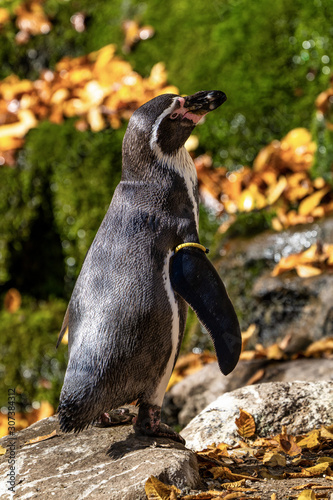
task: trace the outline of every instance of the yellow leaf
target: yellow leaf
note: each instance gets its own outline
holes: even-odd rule
[[[272,186],[268,189],[266,194],[267,196],[267,203],[270,205],[274,204],[278,199],[281,195],[287,186],[287,181],[286,177],[282,176],[281,176],[276,184]]]
[[[315,500],[316,498],[316,496],[313,490],[304,490],[304,491],[300,493],[300,494],[297,498],[297,500]]]
[[[331,457],[320,457],[319,459],[318,457],[317,463],[326,463],[333,464],[333,458]]]
[[[265,370],[264,369],[260,369],[256,371],[254,375],[252,375],[248,381],[247,380],[246,385],[250,385],[254,384],[260,380],[262,379],[265,374]]]
[[[259,479],[257,478],[242,474],[233,473],[228,467],[213,467],[209,470],[213,475],[214,479],[219,478],[224,479],[228,479],[234,482],[237,481],[241,481],[242,479],[256,481]]]
[[[241,194],[238,201],[238,209],[241,211],[248,212],[254,209],[255,207],[255,200],[253,194],[247,189],[245,189]]]
[[[322,198],[330,191],[330,187],[326,186],[326,187],[318,191],[317,191],[304,199],[299,205],[298,209],[298,213],[301,215],[307,215],[311,214],[312,210],[317,207],[320,203]]]
[[[322,438],[327,439],[333,440],[333,426],[328,427],[322,426],[320,430],[320,434]],[[332,350],[333,348],[333,338],[331,338],[332,346]]]
[[[281,142],[281,146],[286,149],[290,147],[294,149],[296,149],[305,145],[311,142],[311,137],[312,139],[310,132],[305,128],[303,128],[299,127],[301,128],[296,128],[292,130],[285,136]]]
[[[312,449],[320,445],[319,439],[320,431],[318,430],[313,430],[307,435],[297,443],[299,447],[304,448]]]
[[[299,277],[305,278],[309,277],[316,276],[322,273],[322,270],[313,266],[305,265],[297,265],[295,269]]]
[[[305,476],[313,476],[311,477],[319,476],[327,471],[327,469],[329,469],[330,464],[327,462],[323,462],[325,463],[320,463],[312,467],[310,467],[303,469],[302,470]]]
[[[41,436],[36,437],[36,438],[31,439],[28,441],[23,444],[26,445],[37,443],[49,439],[54,437],[58,434],[57,433],[55,429],[53,432],[47,435]]]
[[[6,449],[1,446],[0,447],[0,456],[5,454],[6,453]]]
[[[305,489],[311,487],[312,489],[318,487],[322,486],[321,485],[320,483],[309,482],[305,484],[292,487],[291,488],[291,489],[298,490]]]
[[[240,479],[242,480],[226,483],[222,483],[221,486],[224,489],[230,490],[231,489],[238,489],[245,485],[246,479]]]
[[[327,338],[319,340],[314,342],[306,349],[305,353],[304,353],[306,357],[319,357],[321,354],[326,352],[329,353],[333,350],[333,337],[327,337]]]
[[[277,343],[267,347],[266,351],[266,355],[267,359],[278,360],[282,359],[284,357],[284,353]]]
[[[148,480],[146,481],[145,486],[145,490],[148,500],[176,500],[178,495],[180,494],[180,490],[172,485],[170,486],[165,484],[153,476],[150,476]]]
[[[256,334],[258,330],[256,324],[250,324],[250,325],[246,331],[242,331],[241,333],[242,339],[242,350],[244,350],[247,344],[252,337]]]
[[[263,458],[263,463],[266,465],[273,467],[280,466],[284,466],[286,465],[286,461],[285,457],[280,454],[276,452],[272,452],[268,451],[269,452],[266,452]]]
[[[4,8],[0,8],[0,25],[3,24],[7,23],[10,19],[10,15],[8,10]]]
[[[238,428],[237,431],[243,438],[248,438],[254,435],[255,433],[256,428],[254,419],[252,415],[245,411],[241,409],[240,410],[240,417],[235,419],[235,422]]]

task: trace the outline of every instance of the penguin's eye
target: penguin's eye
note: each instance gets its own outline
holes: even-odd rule
[[[178,115],[179,114],[175,112],[171,114],[170,117],[171,119],[175,119]]]

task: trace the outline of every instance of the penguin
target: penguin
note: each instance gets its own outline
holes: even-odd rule
[[[130,118],[122,145],[122,175],[104,219],[87,254],[73,291],[58,339],[57,347],[67,329],[69,358],[59,402],[58,414],[62,431],[81,431],[91,424],[112,425],[112,410],[137,400],[138,414],[133,420],[135,434],[169,438],[185,444],[181,436],[161,421],[161,408],[167,385],[178,355],[185,327],[189,305],[212,337],[221,371],[226,375],[234,369],[241,351],[241,334],[236,314],[223,284],[217,272],[206,256],[206,248],[200,244],[198,233],[198,184],[195,166],[184,145],[194,128],[205,115],[220,106],[227,98],[222,91],[201,91],[186,97],[173,94],[165,94],[154,98],[137,109]]]

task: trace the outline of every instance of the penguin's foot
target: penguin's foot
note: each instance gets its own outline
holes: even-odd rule
[[[128,424],[132,423],[135,414],[129,412],[129,408],[120,408],[118,409],[112,410],[109,412],[104,412],[98,419],[94,424],[94,426],[99,427],[108,427],[112,426]]]
[[[133,419],[134,429],[136,434],[141,434],[154,437],[161,437],[168,438],[185,445],[185,440],[176,432],[167,425],[161,422],[161,407],[155,405],[141,404],[139,408],[139,412],[137,417]]]

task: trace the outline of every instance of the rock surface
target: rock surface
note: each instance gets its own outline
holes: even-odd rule
[[[234,371],[225,378],[220,371],[217,362],[207,364],[199,371],[188,376],[170,389],[165,398],[165,413],[167,421],[171,425],[179,424],[184,427],[209,404],[225,393],[247,385],[253,376],[260,370],[264,373],[258,382],[285,381],[283,382],[333,380],[332,359],[301,359],[290,361],[277,361],[262,359],[250,361],[240,361]]]
[[[256,341],[266,346],[283,339],[289,332],[293,335],[289,346],[290,352],[295,352],[305,347],[311,342],[325,336],[333,336],[333,307],[331,298],[333,294],[333,274],[326,273],[309,278],[299,278],[294,270],[272,278],[270,273],[281,257],[300,252],[305,250],[317,242],[333,243],[333,217],[328,217],[323,220],[310,224],[293,227],[279,233],[267,231],[251,238],[237,238],[224,242],[220,249],[220,256],[214,263],[225,284],[239,317],[243,331],[252,323],[257,324],[258,336],[253,341],[253,347]],[[204,343],[199,347],[207,347]]]
[[[16,434],[16,448],[17,482],[15,498],[22,500],[30,498],[39,499],[54,498],[58,500],[72,499],[77,500],[85,499],[132,500],[146,499],[144,488],[146,480],[152,475],[164,482],[176,485],[180,490],[186,487],[195,488],[201,486],[195,454],[180,444],[167,439],[152,439],[145,437],[136,437],[131,426],[123,426],[108,428],[91,427],[79,434],[65,434],[60,432],[57,417],[51,417],[40,421]],[[7,489],[8,453],[0,457],[0,470],[1,477],[0,496],[2,500],[12,498]],[[34,444],[23,444],[33,438],[47,435],[56,429],[56,436]],[[0,446],[8,449],[9,438],[5,437],[0,440]]]
[[[254,417],[257,434],[262,437],[280,433],[283,425],[287,427],[287,432],[294,435],[306,433],[323,425],[333,425],[333,381],[323,381],[319,382],[272,382],[248,386],[223,395],[203,410],[199,415],[195,417],[181,433],[186,440],[186,446],[194,450],[201,450],[215,442],[217,444],[223,442],[234,445],[240,439],[234,419],[239,417],[239,410],[244,409]]]

